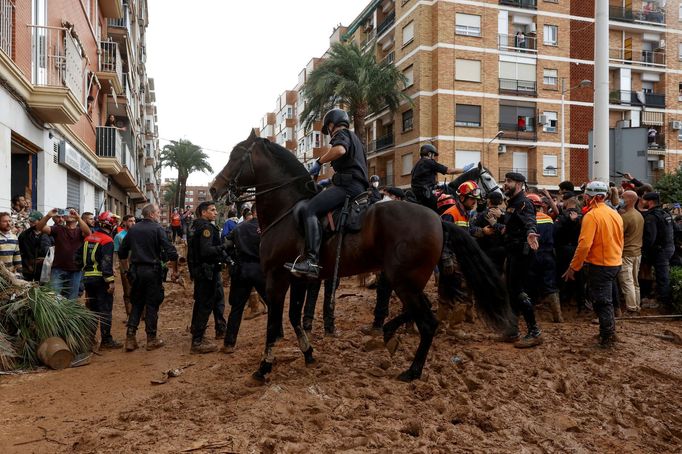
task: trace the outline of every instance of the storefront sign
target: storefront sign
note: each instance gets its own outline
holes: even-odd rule
[[[108,178],[101,173],[85,156],[66,141],[64,141],[59,148],[58,162],[76,172],[89,181],[100,188],[106,190],[108,185]]]

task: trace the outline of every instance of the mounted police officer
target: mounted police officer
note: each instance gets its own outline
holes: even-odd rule
[[[132,308],[127,325],[127,335],[125,345],[126,351],[132,351],[138,348],[136,333],[143,311],[145,311],[145,329],[147,336],[146,350],[151,350],[159,348],[166,344],[157,337],[158,311],[164,299],[162,262],[168,261],[172,269],[172,279],[176,281],[179,276],[177,266],[178,254],[159,222],[160,216],[159,207],[155,204],[149,204],[142,208],[143,220],[130,228],[121,245],[119,251],[122,272],[128,272],[128,277],[131,283],[131,300]]]
[[[437,162],[434,158],[439,155],[436,147],[431,144],[426,144],[421,146],[420,151],[420,158],[412,169],[411,176],[411,188],[417,200],[420,204],[428,207],[435,211],[437,210],[437,201],[435,196],[432,191],[436,185],[436,178],[438,173],[443,174],[453,174],[462,173],[471,168],[472,164],[468,165],[465,169],[451,168]]]
[[[309,171],[312,176],[318,176],[321,170],[322,164],[330,163],[335,172],[332,178],[332,185],[312,198],[307,205],[304,216],[305,242],[305,257],[292,263],[286,263],[285,267],[295,275],[315,279],[319,277],[319,252],[321,244],[321,231],[318,217],[343,205],[347,196],[353,198],[366,191],[369,186],[367,164],[364,148],[362,143],[356,134],[348,129],[350,122],[348,114],[344,110],[336,108],[326,113],[323,120],[322,133],[330,135],[330,149],[313,163]]]
[[[505,341],[514,342],[516,347],[521,348],[533,347],[542,343],[541,331],[537,323],[532,303],[525,289],[529,268],[534,252],[539,248],[535,207],[526,195],[525,190],[526,179],[524,175],[516,172],[510,172],[505,175],[504,190],[505,194],[508,198],[506,211],[502,222],[505,226],[504,240],[507,254],[506,271],[507,286],[513,312],[517,315],[523,315],[528,331],[527,335],[521,339],[517,328],[514,332],[506,333]]]
[[[221,242],[220,230],[214,223],[217,216],[216,204],[211,201],[206,201],[199,204],[196,210],[196,217],[192,226],[193,233],[188,245],[188,260],[191,276],[194,282],[194,302],[191,326],[192,341],[190,353],[197,354],[214,352],[218,350],[218,346],[204,339],[209,316],[213,312],[215,324],[216,339],[224,339],[226,328],[226,322],[224,316],[224,294],[222,282],[222,265],[226,260],[226,254]]]
[[[660,195],[656,192],[649,192],[642,197],[647,210],[644,214],[644,228],[642,244],[642,261],[652,266],[655,273],[658,304],[668,305],[672,304],[670,281],[670,262],[675,250],[673,220],[672,215],[663,209],[660,205]]]

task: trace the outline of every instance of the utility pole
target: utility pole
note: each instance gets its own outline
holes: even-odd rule
[[[592,162],[590,162],[590,178],[601,181],[608,182],[610,173],[609,152],[609,74],[608,64],[609,42],[609,0],[595,0],[595,35],[594,42],[595,47],[594,94],[593,145]]]

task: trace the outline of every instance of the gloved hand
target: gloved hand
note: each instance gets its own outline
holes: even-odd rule
[[[311,166],[309,170],[310,175],[313,176],[317,176],[320,174],[321,170],[321,165],[319,161],[319,159],[316,159]]]
[[[327,178],[319,181],[318,180],[318,184],[323,188],[325,188],[331,185],[331,179]]]
[[[476,166],[476,164],[474,163],[469,163],[463,167],[463,171],[466,172],[470,170]]]

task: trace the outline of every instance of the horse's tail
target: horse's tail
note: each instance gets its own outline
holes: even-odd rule
[[[448,222],[442,222],[445,237],[451,250],[455,255],[460,268],[469,286],[473,290],[475,305],[478,314],[489,327],[500,332],[511,331],[516,323],[516,319],[511,310],[506,289],[497,270],[485,253],[481,250],[476,241],[466,230]]]

